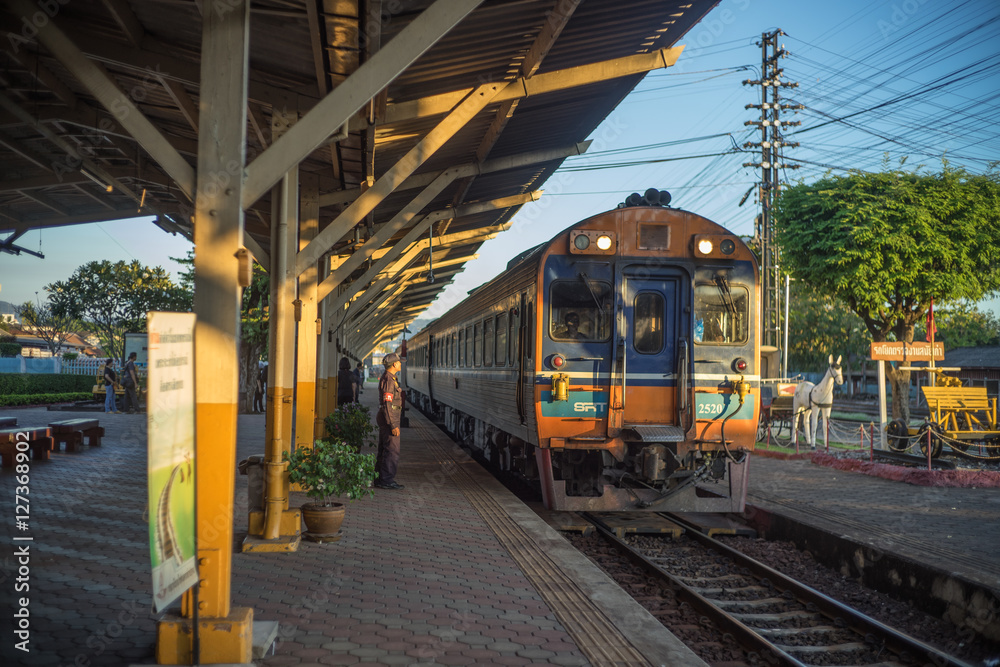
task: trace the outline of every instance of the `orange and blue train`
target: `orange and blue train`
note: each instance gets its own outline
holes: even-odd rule
[[[761,315],[758,262],[743,239],[702,216],[669,206],[669,193],[652,189],[631,195],[618,208],[587,218],[510,261],[506,270],[412,337],[408,343],[404,379],[410,403],[438,421],[462,444],[481,454],[498,468],[538,484],[547,509],[574,511],[658,510],[663,511],[743,511],[749,455],[753,449],[759,415]]]

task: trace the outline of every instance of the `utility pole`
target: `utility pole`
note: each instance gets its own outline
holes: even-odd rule
[[[760,109],[760,120],[745,121],[745,126],[760,126],[761,137],[759,142],[746,142],[743,147],[761,149],[760,161],[744,163],[743,167],[756,167],[762,171],[758,197],[762,208],[756,222],[755,237],[760,251],[762,291],[762,344],[764,353],[775,353],[774,362],[767,371],[771,376],[775,374],[780,349],[783,345],[781,332],[783,317],[781,302],[782,281],[780,267],[780,250],[775,242],[773,216],[773,209],[780,191],[779,169],[797,169],[798,165],[783,164],[782,147],[798,147],[798,143],[784,141],[783,128],[800,125],[800,121],[782,120],[781,111],[797,111],[805,107],[800,104],[783,104],[780,100],[780,89],[797,87],[798,83],[782,81],[783,70],[779,65],[779,60],[790,55],[777,41],[784,34],[780,29],[769,33],[763,33],[759,45],[762,50],[761,80],[744,80],[743,85],[761,86],[761,104],[746,104],[745,109]]]

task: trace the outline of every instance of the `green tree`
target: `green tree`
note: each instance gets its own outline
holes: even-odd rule
[[[253,397],[258,370],[258,362],[267,357],[268,330],[269,276],[260,264],[254,262],[251,284],[243,290],[241,307],[240,356],[240,388],[245,397],[244,411],[251,412],[253,408]]]
[[[783,191],[776,210],[776,231],[785,267],[798,279],[813,286],[818,293],[841,300],[863,320],[874,342],[892,340],[913,342],[915,327],[923,320],[932,299],[939,303],[968,299],[976,301],[1000,289],[1000,179],[995,172],[976,176],[947,166],[938,174],[911,173],[899,170],[879,173],[853,172],[845,176],[827,176],[812,184],[798,184]],[[890,365],[887,371],[895,396],[908,396],[909,374]],[[909,419],[909,401],[893,400],[893,418]]]
[[[870,351],[871,336],[862,320],[841,301],[820,293],[810,285],[796,281],[792,283],[790,295],[788,365],[790,372],[824,372],[827,368],[829,355],[842,356],[850,367],[851,361],[866,358]],[[849,367],[845,373],[845,379],[849,372]]]
[[[190,311],[190,301],[186,292],[173,283],[165,270],[160,267],[144,267],[137,261],[112,263],[106,259],[81,265],[66,281],[57,281],[46,286],[52,311],[56,316],[75,318],[94,328],[106,353],[115,358],[122,358],[125,332],[146,332],[146,312],[151,311]]]
[[[934,312],[936,333],[936,340],[943,341],[946,351],[962,347],[972,347],[988,345],[1000,345],[1000,319],[989,313],[979,311],[971,302],[958,302],[939,308],[936,303]],[[915,329],[915,338],[926,339],[926,320]]]
[[[51,353],[55,356],[59,353],[63,343],[70,334],[82,332],[83,328],[77,319],[68,315],[55,313],[50,304],[46,303],[33,304],[29,301],[15,308],[17,314],[23,325],[33,334],[43,340]]]

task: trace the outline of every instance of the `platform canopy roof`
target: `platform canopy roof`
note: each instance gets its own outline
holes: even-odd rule
[[[320,296],[331,295],[342,321],[376,339],[418,316],[489,236],[497,234],[568,156],[587,149],[583,142],[649,70],[672,64],[680,38],[716,4],[716,0],[436,0],[251,0],[246,169],[219,175],[219,188],[230,178],[244,178],[245,246],[268,267],[273,183],[258,166],[281,138],[300,149],[299,180],[303,191],[319,196],[319,237],[298,254],[297,269],[319,262],[323,269]],[[200,62],[203,34],[202,0],[4,0],[0,16],[3,56],[0,79],[0,252],[30,252],[17,242],[28,230],[153,215],[164,231],[192,237],[194,183],[199,141]],[[403,70],[338,129],[291,141],[291,130],[364,66]],[[456,25],[407,64],[393,58],[433,9],[441,15],[461,14]],[[436,281],[425,280],[432,259]]]

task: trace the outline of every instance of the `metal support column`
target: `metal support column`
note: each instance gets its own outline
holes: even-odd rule
[[[329,298],[319,299],[317,315],[318,329],[316,364],[316,389],[315,404],[316,424],[314,438],[322,438],[326,436],[324,420],[327,406],[328,379],[327,375],[328,361],[332,345],[328,337],[329,326]],[[321,261],[318,267],[317,280],[323,279],[325,272],[325,263]]]
[[[295,447],[313,447],[316,429],[316,409],[317,339],[319,334],[318,309],[316,295],[318,268],[315,262],[298,275],[298,298],[300,315],[297,328],[295,415]],[[318,202],[319,180],[317,174],[302,174],[301,179],[301,206],[297,249],[301,250],[318,233],[319,221],[319,207]]]
[[[182,597],[182,618],[167,614],[158,624],[156,656],[159,664],[250,663],[252,658],[253,608],[231,608],[231,571],[238,401],[238,341],[240,318],[240,292],[237,253],[243,243],[243,212],[241,204],[241,178],[245,162],[249,16],[249,0],[204,0],[201,72],[201,110],[195,200],[195,309],[197,316],[195,343],[197,545],[199,580],[197,588]]]
[[[295,312],[295,280],[293,265],[297,245],[299,200],[298,167],[287,173],[272,193],[271,250],[269,325],[269,376],[265,438],[266,447],[264,509],[249,512],[248,536],[242,544],[242,551],[295,551],[300,541],[301,516],[299,509],[289,510],[289,484],[283,454],[291,451],[294,378]],[[274,110],[272,117],[272,133],[276,137],[294,123],[297,113]]]

